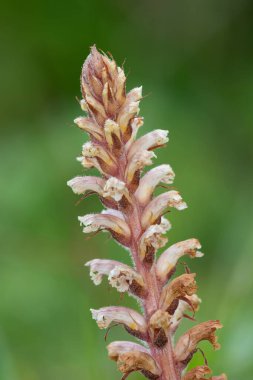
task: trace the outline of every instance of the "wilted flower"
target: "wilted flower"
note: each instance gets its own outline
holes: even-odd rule
[[[197,290],[195,279],[196,274],[184,274],[176,278],[163,288],[160,299],[160,305],[161,309],[167,311],[170,315],[174,314],[178,306],[179,300],[182,299],[187,302],[186,296],[192,296]]]
[[[156,362],[152,357],[148,350],[141,345],[130,342],[118,341],[112,343],[107,346],[109,358],[117,362],[119,370],[123,373],[127,375],[131,373],[136,371],[140,371],[148,378],[152,380],[158,379],[161,374],[161,370]]]
[[[208,321],[199,324],[195,326],[189,330],[183,335],[179,339],[176,345],[175,350],[175,356],[178,362],[183,362],[181,363],[187,364],[196,350],[198,343],[203,340],[208,340],[212,345],[215,350],[219,349],[220,345],[218,344],[216,335],[215,334],[216,330],[222,328],[221,322],[217,321]]]

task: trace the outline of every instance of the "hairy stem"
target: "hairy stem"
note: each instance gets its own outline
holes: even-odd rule
[[[143,232],[141,225],[140,216],[142,211],[133,193],[131,194],[132,208],[124,211],[125,218],[130,227],[132,235],[131,251],[137,271],[141,274],[147,287],[148,291],[147,297],[142,302],[146,320],[148,325],[150,317],[159,307],[159,301],[162,287],[157,278],[156,275],[154,266],[151,267],[141,261],[139,255],[138,249],[139,245],[139,240]],[[169,335],[167,344],[162,348],[156,348],[149,337],[148,343],[153,356],[159,364],[163,374],[160,376],[160,380],[179,380],[181,376],[177,372],[173,352],[171,338]],[[126,160],[122,160],[120,163],[120,169],[119,171],[123,177],[118,179],[124,180],[123,173],[125,172]]]

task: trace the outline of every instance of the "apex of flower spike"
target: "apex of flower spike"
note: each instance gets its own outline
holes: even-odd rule
[[[93,116],[100,125],[104,124],[105,120],[119,112],[120,108],[126,100],[125,85],[126,78],[123,70],[116,65],[115,61],[104,54],[102,54],[97,50],[96,46],[92,46],[91,51],[84,63],[81,76],[81,88],[83,96],[87,106],[88,113]]]

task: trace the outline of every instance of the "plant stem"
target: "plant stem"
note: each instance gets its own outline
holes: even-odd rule
[[[159,308],[159,302],[161,291],[161,286],[157,279],[154,266],[150,267],[141,261],[138,254],[138,244],[142,231],[140,219],[140,208],[134,196],[132,195],[133,209],[125,213],[127,220],[132,232],[132,242],[131,251],[137,270],[142,276],[147,287],[148,291],[147,297],[142,302],[143,307],[147,324],[151,315]],[[167,344],[162,348],[156,348],[149,337],[148,342],[152,355],[159,364],[162,371],[162,374],[159,380],[179,380],[180,376],[177,372],[173,352],[171,338],[169,335]]]

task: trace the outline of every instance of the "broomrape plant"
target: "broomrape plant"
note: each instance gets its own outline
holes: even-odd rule
[[[196,293],[195,273],[187,272],[171,280],[179,259],[185,255],[195,258],[202,257],[200,242],[194,238],[177,243],[166,249],[157,260],[156,251],[167,244],[166,232],[171,228],[170,222],[163,216],[170,207],[181,211],[187,207],[178,191],[169,190],[158,196],[153,194],[159,184],[171,185],[175,175],[170,165],[166,164],[158,166],[142,174],[144,168],[153,164],[153,160],[156,156],[154,150],[165,145],[168,141],[168,131],[157,129],[137,139],[137,134],[143,123],[143,118],[139,116],[139,104],[142,97],[142,88],[138,87],[126,93],[126,77],[122,68],[118,67],[113,59],[93,47],[90,54],[84,63],[81,76],[82,99],[79,103],[86,116],[78,117],[75,122],[80,129],[88,133],[90,140],[83,145],[81,156],[77,158],[85,169],[96,168],[102,176],[78,176],[68,182],[74,193],[87,195],[97,193],[104,207],[101,213],[82,216],[78,218],[83,228],[84,234],[107,230],[117,242],[128,250],[133,260],[133,267],[114,260],[104,259],[93,259],[86,264],[90,269],[91,278],[96,286],[101,283],[103,276],[107,276],[110,284],[120,292],[126,292],[134,296],[142,306],[143,314],[126,307],[112,306],[90,311],[100,329],[106,329],[113,323],[122,324],[129,333],[144,343],[139,344],[128,341],[114,341],[107,346],[109,358],[117,362],[118,369],[123,373],[122,380],[135,371],[140,371],[147,379],[172,380],[193,380],[202,379],[223,380],[227,379],[226,375],[211,376],[211,371],[205,359],[205,365],[197,367],[185,373],[185,369],[196,351],[201,340],[208,340],[214,349],[218,349],[216,330],[222,327],[219,321],[213,320],[197,324],[180,337],[175,344],[173,337],[182,319],[186,317],[193,319],[201,301]],[[186,312],[193,312],[192,318]]]

